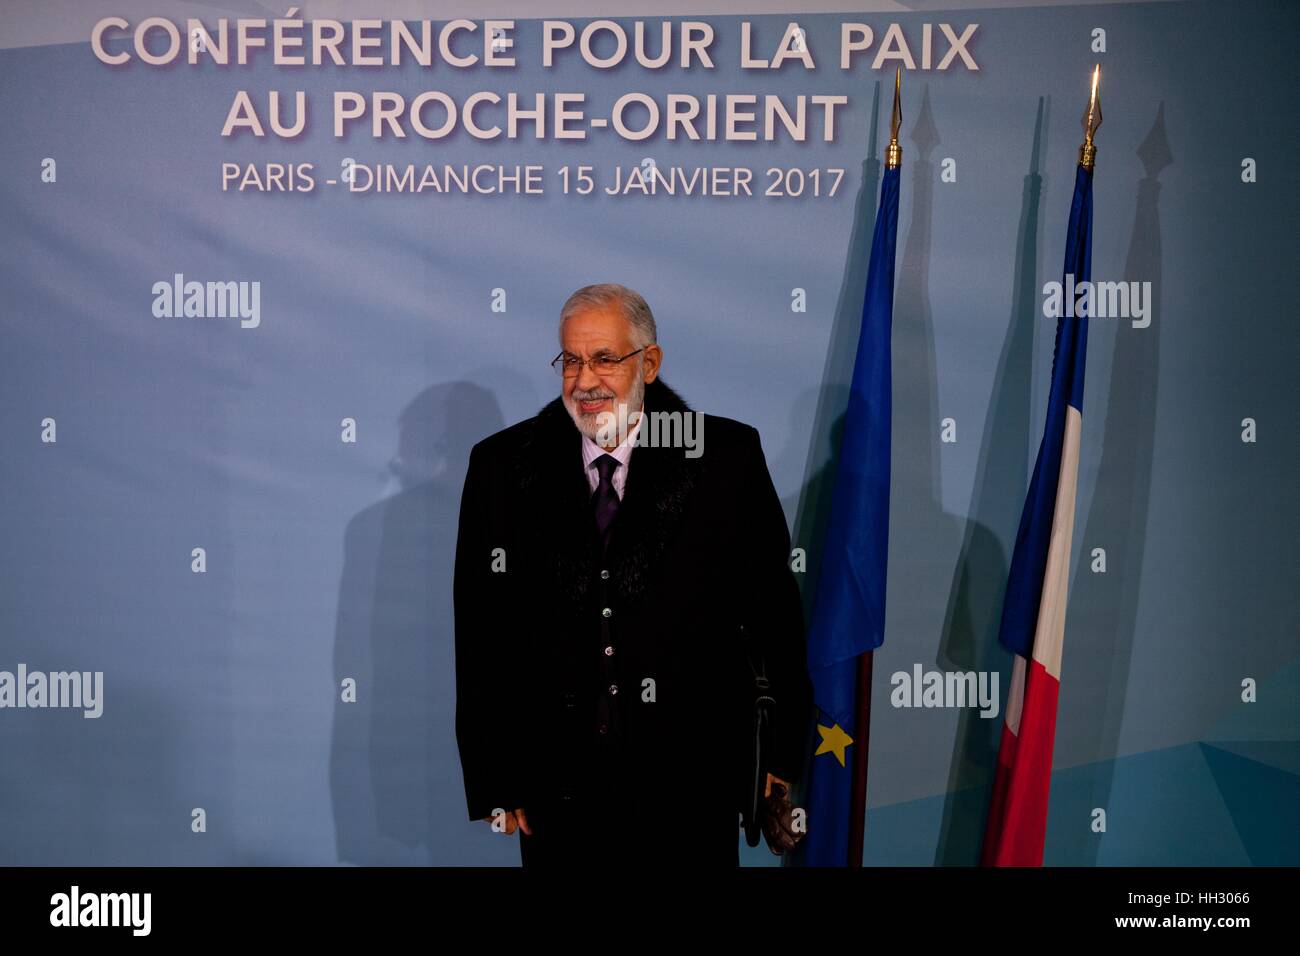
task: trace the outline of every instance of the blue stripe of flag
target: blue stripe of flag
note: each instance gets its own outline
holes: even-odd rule
[[[1027,659],[1031,657],[1048,554],[1065,431],[1067,405],[1082,411],[1088,320],[1075,315],[1058,318],[1046,424],[1021,519],[1008,578],[999,638],[1006,649]],[[1079,165],[1068,227],[1063,276],[1073,276],[1075,285],[1091,278],[1092,170]]]

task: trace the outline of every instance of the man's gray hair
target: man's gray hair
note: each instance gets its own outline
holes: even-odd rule
[[[606,283],[585,286],[572,294],[566,301],[561,309],[559,325],[562,333],[563,323],[574,314],[593,308],[604,309],[613,307],[620,310],[631,326],[633,342],[638,349],[656,343],[657,330],[655,321],[649,305],[639,293],[620,284]]]

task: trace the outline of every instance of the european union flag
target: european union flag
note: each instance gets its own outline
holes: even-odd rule
[[[861,861],[850,861],[853,820],[865,811],[865,763],[861,766],[858,799],[854,800],[853,748],[866,748],[867,740],[853,740],[860,709],[870,705],[870,686],[859,688],[859,656],[882,645],[885,613],[891,443],[891,331],[900,171],[896,162],[898,109],[896,91],[894,136],[889,164],[883,173],[850,395],[846,410],[832,497],[830,520],[807,644],[809,669],[818,711],[818,745],[810,767],[807,796],[808,831],[801,845],[804,866],[841,866]]]

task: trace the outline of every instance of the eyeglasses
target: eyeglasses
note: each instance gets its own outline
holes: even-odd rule
[[[557,373],[566,378],[577,377],[584,366],[589,365],[598,376],[607,376],[618,371],[622,362],[631,357],[643,351],[644,347],[617,358],[602,353],[588,360],[562,352],[550,363]]]

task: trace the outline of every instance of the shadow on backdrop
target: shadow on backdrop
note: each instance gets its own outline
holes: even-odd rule
[[[1021,214],[1015,250],[1011,313],[994,380],[994,389],[984,428],[970,514],[950,593],[938,663],[941,669],[959,671],[999,671],[999,689],[1009,687],[1010,657],[998,651],[998,635],[1009,562],[1027,489],[1027,471],[1030,465],[1034,330],[1039,313],[1038,283],[1043,181],[1041,170],[1042,145],[1046,138],[1051,101],[1040,96],[1036,114],[1028,171],[1023,181]],[[978,863],[1004,715],[984,719],[976,709],[959,709],[935,865],[974,865]]]
[[[820,569],[820,556],[828,526],[836,464],[860,332],[882,166],[877,154],[879,150],[878,128],[881,84],[875,83],[867,159],[863,160],[860,190],[854,200],[852,228],[819,390],[804,391],[791,409],[791,436],[798,436],[805,408],[816,402],[807,448],[799,448],[793,438],[780,457],[803,457],[804,476],[797,502],[783,501],[787,514],[794,514],[793,547],[802,547],[810,558],[806,573],[800,575],[805,621],[811,623],[813,598]]]
[[[499,839],[485,824],[468,820],[455,735],[455,694],[452,583],[460,498],[470,450],[477,441],[505,426],[495,394],[478,385],[460,381],[427,387],[400,414],[399,449],[389,466],[401,490],[354,515],[347,528],[337,616],[334,659],[335,695],[349,677],[356,682],[356,703],[345,703],[336,697],[330,776],[339,862],[367,865],[518,864],[516,841]]]
[[[938,172],[931,156],[941,140],[932,112],[929,84],[925,85],[911,140],[913,156],[909,178],[912,207],[905,244],[901,247],[894,311],[893,350],[894,377],[888,602],[886,641],[902,642],[920,655],[930,647],[942,663],[945,596],[950,592],[954,563],[967,536],[980,543],[991,537],[987,528],[944,511],[939,456],[941,419],[952,414],[939,408],[934,320],[930,294],[934,192]],[[868,823],[865,853],[871,854],[872,830]]]
[[[782,502],[787,515],[793,515],[792,548],[802,548],[807,558],[806,571],[798,576],[806,627],[810,623],[833,492],[833,482],[860,331],[882,169],[878,135],[881,83],[874,85],[867,157],[862,163],[860,187],[854,200],[852,226],[819,389],[801,392],[791,409],[791,439],[779,456],[783,461],[794,457],[803,463],[804,477],[796,500],[788,498]],[[812,405],[812,426],[807,446],[801,447],[794,436],[799,435]],[[808,753],[814,753],[817,736],[814,726],[807,741]],[[804,796],[804,780],[795,786],[795,800]],[[742,844],[742,861],[747,848]]]
[[[1135,216],[1122,281],[1151,281],[1150,327],[1134,328],[1128,320],[1116,320],[1110,379],[1096,485],[1081,539],[1082,557],[1075,571],[1061,679],[1070,683],[1070,694],[1094,703],[1092,719],[1073,729],[1095,769],[1090,792],[1082,789],[1074,799],[1086,798],[1089,805],[1073,808],[1077,819],[1090,819],[1093,808],[1108,807],[1127,693],[1146,543],[1159,364],[1162,243],[1159,207],[1160,173],[1174,162],[1166,131],[1162,101],[1151,128],[1136,152],[1145,173],[1137,185]],[[1102,837],[1088,829],[1051,830],[1049,850],[1054,863],[1079,866],[1096,865]],[[1105,548],[1106,573],[1092,572],[1092,549]]]
[[[965,533],[975,533],[943,510],[937,449],[939,423],[933,319],[929,291],[935,169],[931,154],[940,141],[926,84],[910,135],[911,155],[903,160],[910,167],[904,196],[910,195],[910,222],[898,234],[906,236],[897,259],[892,338],[893,381],[889,559],[886,640],[927,641],[927,635],[939,635],[943,622],[936,617],[934,594],[946,592],[952,564]],[[873,158],[867,162],[863,192],[859,195],[853,240],[831,340],[798,513],[796,541],[811,556],[804,586],[805,612],[810,615],[833,485],[834,469],[860,325],[881,165]],[[877,109],[873,111],[871,155],[876,154]],[[868,803],[873,792],[868,780]]]

